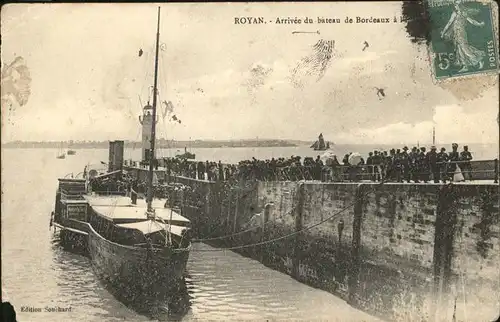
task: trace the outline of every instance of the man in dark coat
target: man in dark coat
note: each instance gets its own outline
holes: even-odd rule
[[[442,150],[437,154],[437,160],[441,179],[445,184],[448,176],[447,171],[447,170],[449,158],[445,148],[444,147],[440,149]]]
[[[374,179],[373,161],[373,152],[369,152],[369,155],[366,161],[367,168],[369,175],[369,179],[373,181],[374,181],[375,177]]]
[[[430,168],[430,172],[432,175],[434,183],[439,183],[440,176],[439,173],[439,167],[437,163],[438,161],[438,155],[436,151],[436,147],[432,146],[430,151],[428,152],[426,156],[428,167]]]
[[[218,164],[219,180],[222,181],[224,181],[224,169],[222,164],[220,160],[219,159]]]
[[[418,158],[418,166],[420,174],[420,177],[426,184],[429,180],[430,172],[429,165],[427,161],[426,153],[426,149],[425,147],[421,147],[420,149],[421,151]]]
[[[380,156],[378,151],[376,149],[374,152],[374,155],[372,159],[374,171],[375,181],[380,181],[381,179],[381,165],[382,161],[381,156]]]
[[[199,161],[197,165],[198,179],[200,180],[204,180],[205,178],[205,167],[203,162]]]
[[[408,148],[409,147],[405,146],[399,157],[400,160],[402,173],[403,179],[407,181],[408,183],[410,180],[410,168],[409,159]]]
[[[419,154],[417,148],[413,147],[411,152],[409,156],[409,162],[410,176],[412,180],[416,183],[420,182],[419,181],[419,173],[418,158]]]
[[[400,149],[395,150],[391,148],[392,161],[391,170],[392,178],[397,182],[401,182],[402,161],[402,157]]]

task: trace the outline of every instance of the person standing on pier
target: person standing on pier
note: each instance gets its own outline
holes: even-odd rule
[[[350,178],[348,177],[350,165],[349,162],[349,154],[345,154],[342,161],[343,165],[343,169],[342,173],[343,177],[343,180],[347,180]]]
[[[319,155],[318,155],[315,161],[314,169],[315,177],[314,179],[317,180],[321,180],[322,178],[322,174],[323,164],[322,160],[321,160]]]
[[[277,180],[277,162],[274,157],[273,157],[270,162],[270,164],[271,176],[272,180]]]
[[[206,161],[205,166],[205,170],[207,174],[207,176],[206,180],[211,181],[211,177],[210,166],[208,161]]]
[[[421,152],[419,154],[418,162],[418,166],[420,174],[420,177],[426,184],[429,180],[429,170],[430,172],[428,161],[427,163],[426,150],[425,146],[420,148]]]
[[[224,181],[224,169],[222,164],[220,160],[218,162],[219,179],[220,181]]]
[[[427,163],[430,168],[430,173],[432,174],[432,178],[434,182],[435,183],[439,183],[440,178],[439,173],[439,167],[437,163],[438,161],[438,155],[436,151],[436,147],[432,146],[430,151],[427,153],[426,158]]]
[[[374,171],[374,175],[375,181],[380,181],[381,179],[381,170],[380,172],[381,159],[378,151],[376,149],[374,152],[374,155],[372,159]]]
[[[369,178],[372,181],[374,181],[374,177],[373,162],[373,152],[369,152],[369,156],[367,157],[366,164],[368,166]]]
[[[410,180],[410,172],[409,161],[408,148],[406,145],[403,149],[403,153],[402,151],[400,155],[400,160],[402,171],[402,175],[404,180],[406,180],[409,184]]]
[[[382,177],[385,181],[387,179],[387,175],[388,169],[390,166],[389,157],[387,151],[381,151],[380,155],[381,163],[381,171]]]
[[[395,151],[396,150],[392,149],[390,150],[391,154],[393,158],[392,161],[391,178],[395,180],[397,182],[401,182],[402,166],[402,156],[399,148]]]
[[[447,176],[448,176],[447,171],[448,164],[449,158],[445,148],[444,147],[440,149],[442,150],[437,154],[437,160],[440,173],[440,177],[444,184],[445,182],[446,184]]]
[[[230,173],[230,169],[228,165],[227,164],[224,168],[224,175],[225,181],[228,181],[229,180],[231,175]]]
[[[333,155],[332,158],[334,159],[332,159],[330,164],[332,176],[332,180],[336,182],[341,181],[341,169],[340,164],[338,160],[336,155]]]
[[[199,180],[203,180],[205,179],[204,176],[205,171],[203,162],[199,161],[197,164],[197,177]]]
[[[385,158],[386,160],[386,180],[389,181],[396,180],[397,176],[396,171],[397,173],[396,165],[397,161],[396,154],[396,150],[392,148],[389,152],[389,155]]]
[[[457,143],[453,143],[452,146],[452,152],[449,153],[449,158],[450,164],[449,162],[448,170],[449,178],[453,178],[456,170],[457,168],[457,163],[460,159],[460,157],[458,151],[458,145]]]
[[[472,180],[472,169],[471,164],[472,156],[470,152],[468,150],[468,146],[463,146],[463,150],[460,154],[460,161],[462,161],[462,163],[461,163],[464,176],[465,180]]]
[[[415,183],[419,183],[419,173],[418,158],[419,154],[417,148],[418,147],[413,147],[411,152],[409,156],[410,168],[411,178]]]

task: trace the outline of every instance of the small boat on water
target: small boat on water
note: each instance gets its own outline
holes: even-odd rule
[[[62,144],[61,142],[61,146],[60,148],[57,156],[55,157],[58,159],[65,159],[66,155],[63,149],[62,148]]]
[[[328,142],[326,142],[326,144],[322,134],[321,132],[320,134],[317,141],[316,141],[309,147],[312,148],[316,151],[324,151],[328,149],[330,149],[330,143]]]
[[[56,205],[50,222],[62,230],[61,240],[71,247],[82,246],[87,249],[94,270],[97,276],[114,290],[122,298],[133,301],[149,298],[157,299],[166,296],[177,288],[182,281],[191,248],[190,221],[180,214],[180,210],[167,207],[167,199],[156,198],[153,184],[154,174],[154,162],[150,162],[146,184],[147,194],[145,199],[141,199],[138,190],[138,178],[131,178],[123,168],[123,141],[110,142],[110,161],[107,173],[100,173],[94,169],[87,172],[88,168],[84,170],[82,179],[59,179],[59,188],[56,194]],[[153,93],[157,92],[159,34],[160,18],[160,8],[158,8],[158,25],[157,29],[155,67]],[[155,148],[156,121],[151,123],[150,153],[154,156]],[[156,116],[157,95],[154,95],[151,115]]]
[[[76,153],[76,151],[74,150],[69,149],[67,152],[67,155],[75,155]]]
[[[197,157],[196,156],[195,154],[188,151],[187,150],[186,146],[183,154],[179,154],[175,156],[176,158],[186,160],[193,160]]]

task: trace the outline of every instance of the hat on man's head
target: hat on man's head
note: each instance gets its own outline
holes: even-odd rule
[[[457,143],[453,143],[452,146],[453,148],[457,148],[458,146],[458,144]]]
[[[436,146],[431,146],[431,150],[436,150]]]
[[[408,147],[406,146],[402,149],[406,151],[407,149],[408,151]]]

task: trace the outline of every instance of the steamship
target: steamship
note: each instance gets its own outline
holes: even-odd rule
[[[92,266],[97,276],[125,299],[134,301],[145,296],[157,298],[164,296],[179,285],[182,280],[191,247],[190,232],[190,221],[175,210],[167,207],[168,203],[166,199],[156,198],[153,184],[154,172],[155,138],[157,95],[153,95],[152,107],[148,104],[144,107],[141,122],[143,129],[143,157],[149,165],[146,187],[147,194],[145,199],[141,198],[138,189],[138,180],[123,169],[123,159],[124,141],[110,141],[108,170],[102,174],[96,169],[85,168],[82,178],[60,178],[56,198],[55,209],[52,214],[51,224],[60,229],[61,243],[67,248],[84,250],[91,259]],[[160,8],[158,8],[158,19],[153,93],[157,93],[159,33],[160,19]]]

